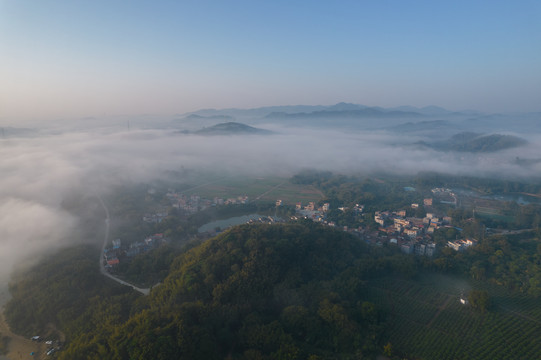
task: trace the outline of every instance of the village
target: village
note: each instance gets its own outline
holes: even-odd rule
[[[359,225],[354,227],[342,226],[341,229],[358,237],[375,246],[382,246],[386,244],[399,247],[403,253],[431,257],[435,255],[440,245],[433,240],[433,233],[440,228],[453,228],[451,217],[432,211],[433,198],[424,198],[422,205],[427,212],[425,217],[408,217],[405,209],[391,211],[387,210],[374,212],[373,220],[378,226],[377,230],[359,221]],[[148,223],[159,223],[169,216],[169,208],[178,209],[186,215],[191,215],[209,208],[219,206],[248,204],[251,200],[245,195],[228,198],[215,197],[211,200],[196,194],[187,195],[169,189],[165,196],[169,205],[143,215],[142,220]],[[123,245],[120,239],[113,240],[111,246],[104,249],[103,256],[106,270],[112,272],[121,261],[130,261],[133,257],[151,250],[169,241],[162,233],[156,233],[134,243]],[[301,218],[308,219],[332,227],[338,227],[335,221],[329,220],[327,215],[331,208],[330,203],[323,203],[319,205],[315,202],[311,201],[304,205],[300,202],[295,203],[295,215],[290,216],[289,220],[295,221]],[[456,206],[457,200],[456,196],[450,189],[434,188],[431,193],[439,198],[439,202]],[[463,251],[478,242],[474,239],[455,239],[444,244],[456,251]],[[283,222],[287,220],[274,216],[263,216],[256,219],[246,220],[249,224]],[[364,214],[365,206],[361,204],[356,204],[350,209],[344,207],[337,207],[342,212],[349,210],[360,220]],[[213,237],[225,228],[218,231],[214,229],[206,234]],[[279,198],[275,203],[276,208],[286,205]],[[420,204],[412,203],[409,207],[414,210],[419,208]]]
[[[110,272],[123,260],[129,260],[138,255],[149,251],[168,241],[161,232],[147,237],[144,240],[136,242],[123,246],[120,238],[112,241],[112,246],[104,248],[103,258],[106,263],[105,265],[105,269]]]
[[[432,257],[437,252],[437,246],[432,237],[436,229],[445,228],[454,228],[451,224],[452,218],[448,216],[438,215],[429,211],[424,218],[406,217],[406,210],[399,210],[395,211],[375,211],[373,220],[379,225],[378,230],[371,230],[367,227],[360,225],[354,228],[343,226],[342,230],[363,238],[366,242],[376,246],[381,246],[385,244],[393,244],[400,247],[401,251],[408,254],[422,255]],[[316,207],[315,203],[311,202],[303,207],[301,203],[296,204],[297,215],[336,228],[335,222],[326,220],[326,212],[330,210],[330,203],[324,203],[321,207]],[[446,245],[456,251],[463,251],[470,246],[474,245],[477,241],[473,239],[457,239],[453,241],[448,241]],[[356,204],[352,209],[355,214],[360,215],[364,212],[364,205]],[[422,203],[425,209],[431,209],[433,202],[433,198],[425,198]],[[447,189],[437,189],[436,192],[454,195]],[[419,208],[419,204],[413,202],[410,208],[415,209]],[[345,211],[348,209],[340,206],[339,210]]]
[[[165,196],[168,200],[171,207],[182,211],[187,215],[191,215],[214,206],[244,204],[249,203],[249,197],[245,195],[226,199],[220,197],[216,197],[212,200],[203,198],[199,195],[195,194],[190,195],[182,194],[170,189]],[[162,207],[160,210],[145,214],[143,217],[143,221],[150,223],[159,223],[169,215],[166,207]]]
[[[169,207],[180,210],[186,215],[191,215],[214,206],[227,205],[247,204],[249,201],[249,197],[245,195],[226,199],[216,197],[212,200],[203,198],[198,194],[186,195],[169,189],[165,196],[168,201],[170,206],[163,206],[158,210],[144,214],[141,220],[147,223],[152,223],[156,224],[161,222],[170,215],[168,209]],[[123,244],[121,239],[113,239],[110,247],[105,247],[103,253],[103,260],[105,263],[105,268],[109,273],[114,272],[116,266],[123,262],[129,261],[139,254],[145,253],[160,246],[160,245],[169,241],[162,233],[157,233],[146,237],[142,240],[128,244]],[[153,190],[148,191],[153,193]]]

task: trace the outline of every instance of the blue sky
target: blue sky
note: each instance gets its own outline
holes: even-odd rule
[[[42,119],[128,114],[176,114],[203,108],[250,107],[292,104],[331,104],[342,101],[385,107],[408,105],[418,106],[439,105],[453,110],[470,109],[492,112],[541,111],[541,1],[529,1],[223,1],[33,0],[0,0],[0,121],[21,118]]]

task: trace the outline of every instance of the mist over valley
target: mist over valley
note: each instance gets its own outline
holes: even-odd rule
[[[364,360],[508,360],[541,358],[541,168],[541,27],[539,2],[363,2],[290,2],[96,1],[0,1],[0,308],[0,360],[32,359],[87,360],[177,359],[184,360]]]
[[[72,243],[74,238],[70,233],[76,229],[77,215],[65,211],[61,205],[65,197],[75,193],[87,196],[104,195],[123,184],[148,183],[177,174],[175,181],[182,182],[182,169],[226,176],[261,176],[276,175],[288,178],[306,168],[352,175],[413,175],[424,172],[536,182],[541,172],[541,164],[537,161],[541,152],[541,133],[528,125],[535,114],[493,116],[494,126],[479,128],[479,121],[487,122],[486,114],[472,118],[470,113],[451,112],[440,108],[430,111],[407,107],[408,112],[392,109],[372,109],[367,113],[355,112],[368,107],[342,103],[328,107],[320,106],[272,107],[255,109],[203,110],[174,118],[92,119],[65,121],[47,127],[18,129],[3,123],[1,171],[3,175],[0,193],[2,200],[2,273],[5,281],[12,266],[24,258],[36,259],[47,250]],[[501,140],[489,144],[488,150],[470,142],[495,138]],[[381,117],[377,114],[392,114]],[[419,120],[412,122],[412,116]]]

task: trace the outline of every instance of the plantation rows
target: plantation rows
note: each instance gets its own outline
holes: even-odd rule
[[[449,282],[449,288],[440,285],[437,290],[428,282],[423,285],[418,282],[393,279],[381,280],[367,288],[367,295],[380,306],[391,313],[389,320],[389,340],[399,355],[427,359],[541,359],[541,324],[538,320],[541,306],[536,300],[523,294],[509,293],[506,289],[493,285],[471,282],[472,287],[487,290],[495,303],[488,312],[482,313],[460,303],[459,296],[450,296],[449,293],[457,293],[457,283]],[[438,314],[439,308],[450,298],[445,308]]]
[[[527,318],[531,318],[535,321],[541,323],[541,304],[540,300],[527,295],[522,293],[517,293],[510,296],[503,295],[495,297],[493,301],[496,308],[500,308],[505,311],[515,312],[522,315]]]
[[[447,298],[447,295],[443,293],[435,291],[429,287],[418,284],[419,283],[398,279],[385,279],[373,284],[373,286],[390,291],[393,296],[397,296],[401,298],[405,296],[417,299],[422,299],[422,301],[437,307],[444,303]]]
[[[470,308],[460,303],[457,298],[457,300],[450,302],[445,310],[441,312],[437,319],[432,323],[432,328],[442,331],[452,336],[471,336],[470,332],[472,332],[480,326],[482,326],[483,320],[483,315],[474,311]]]

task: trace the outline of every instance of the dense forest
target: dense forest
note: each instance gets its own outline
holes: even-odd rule
[[[137,295],[125,287],[120,287],[115,283],[100,274],[97,267],[98,249],[87,245],[82,245],[77,247],[65,249],[50,259],[43,261],[30,270],[16,275],[10,283],[9,290],[14,298],[5,306],[5,316],[13,332],[30,336],[41,333],[46,329],[50,330],[50,324],[67,335],[68,340],[73,333],[91,330],[95,324],[92,319],[102,313],[100,309],[107,310],[107,322],[127,316],[132,302],[137,299]],[[58,338],[54,328],[51,333]]]
[[[63,359],[224,359],[264,359],[344,358],[381,353],[384,345],[385,318],[376,305],[363,299],[363,281],[380,273],[407,273],[414,267],[411,259],[391,250],[371,248],[351,235],[308,222],[298,224],[245,226],[236,227],[184,253],[176,258],[165,281],[148,296],[135,301],[131,293],[106,291],[91,296],[95,283],[96,271],[85,267],[85,262],[69,267],[61,262],[50,262],[57,272],[46,271],[30,276],[11,287],[14,297],[7,310],[11,324],[19,324],[18,331],[29,334],[52,320],[68,335],[68,347],[57,356]],[[61,287],[74,285],[71,277],[89,276],[88,282],[79,282],[75,290]],[[47,277],[52,277],[50,281],[59,280],[52,293],[47,285],[38,286]],[[72,294],[60,299],[53,294]],[[33,295],[19,289],[32,289]]]

